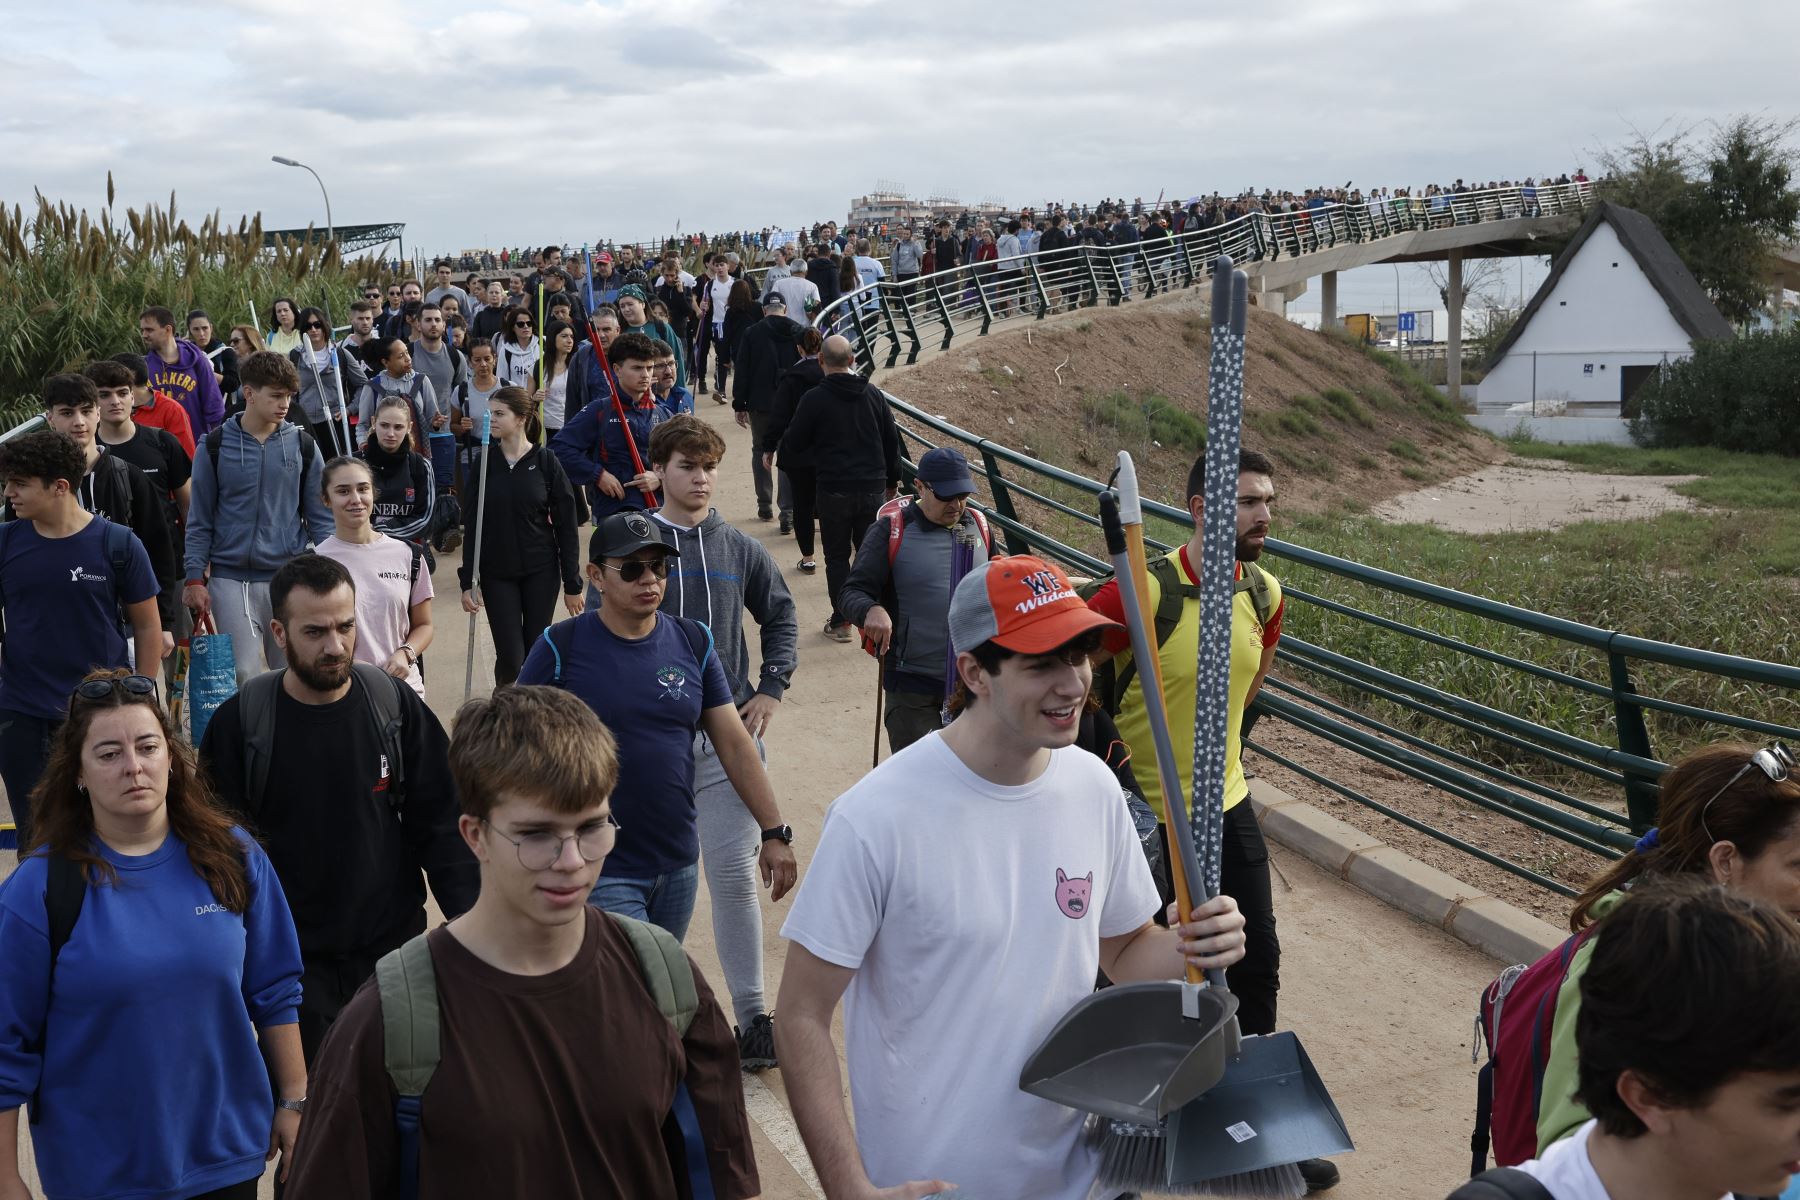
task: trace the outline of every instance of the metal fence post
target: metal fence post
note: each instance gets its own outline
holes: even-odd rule
[[[1119,266],[1117,254],[1109,252],[1106,257],[1110,270],[1112,284],[1109,305],[1116,306],[1120,304],[1125,294],[1124,278]]]
[[[1146,283],[1145,298],[1153,297],[1157,291],[1155,272],[1148,252],[1143,249],[1143,244],[1140,240],[1134,256],[1141,261]]]
[[[1018,516],[1010,493],[1001,475],[998,461],[984,440],[980,446],[985,472],[996,512],[1012,522],[1018,522]],[[1021,535],[1010,527],[1004,530],[1008,555],[1031,554],[1030,543]]]
[[[978,336],[987,336],[995,317],[987,281],[991,276],[983,277],[978,266],[971,266],[969,269],[975,286],[975,290],[983,311],[982,325]]]
[[[1026,268],[1031,278],[1032,284],[1039,301],[1037,310],[1036,319],[1043,320],[1049,313],[1050,299],[1042,279],[1035,256],[1026,258]]]
[[[939,317],[944,326],[944,337],[940,349],[947,351],[951,346],[954,336],[953,318],[948,305],[943,295],[940,281],[935,274],[930,279],[931,296],[938,311]]]
[[[899,331],[893,317],[889,300],[889,292],[885,284],[877,284],[877,305],[884,327],[884,334],[892,344],[887,359],[886,365],[890,370],[897,364],[901,346]]]
[[[1611,688],[1613,692],[1616,733],[1621,752],[1647,759],[1655,759],[1641,707],[1625,698],[1636,694],[1637,690],[1631,678],[1628,660],[1621,654],[1609,652],[1608,657]],[[1625,798],[1632,831],[1641,835],[1656,824],[1660,790],[1655,781],[1641,776],[1628,767],[1620,767],[1625,776]]]
[[[847,306],[852,326],[856,334],[856,355],[864,369],[864,373],[872,375],[876,368],[869,330],[865,320],[861,302],[859,298],[853,300]]]
[[[900,285],[897,291],[900,303],[900,311],[904,321],[906,335],[910,343],[907,359],[908,365],[915,364],[922,349],[922,342],[911,309],[911,296],[917,292],[917,281]]]
[[[1087,306],[1096,306],[1100,303],[1101,283],[1094,262],[1093,246],[1084,244],[1081,248],[1082,259],[1089,282],[1089,299],[1085,302]]]

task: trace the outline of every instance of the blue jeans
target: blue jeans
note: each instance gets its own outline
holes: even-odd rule
[[[646,921],[664,928],[679,941],[684,940],[693,912],[696,897],[699,868],[696,863],[650,878],[623,878],[602,874],[590,894],[589,903],[603,910]]]

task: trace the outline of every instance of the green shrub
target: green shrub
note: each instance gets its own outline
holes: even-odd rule
[[[1759,333],[1732,340],[1699,342],[1692,357],[1666,366],[1638,392],[1639,410],[1630,427],[1633,438],[1641,445],[1651,447],[1708,446],[1735,451],[1800,455],[1800,326],[1780,333]]]
[[[1388,452],[1398,458],[1416,463],[1424,463],[1426,458],[1416,445],[1409,440],[1403,439],[1397,439],[1389,444]]]
[[[1293,436],[1316,436],[1323,433],[1322,426],[1307,412],[1289,408],[1276,415],[1276,424],[1281,431]]]
[[[1332,387],[1324,390],[1321,394],[1321,398],[1335,416],[1343,421],[1369,429],[1374,428],[1375,423],[1372,417],[1349,391],[1340,387]]]

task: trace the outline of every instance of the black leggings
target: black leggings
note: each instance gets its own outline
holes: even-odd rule
[[[794,535],[803,559],[813,559],[815,547],[816,497],[816,470],[806,467],[784,468],[790,484],[794,530]]]
[[[530,646],[553,620],[557,598],[560,593],[560,578],[553,569],[522,578],[483,577],[480,582],[481,593],[495,647],[495,686],[505,686],[515,682]]]
[[[260,1176],[241,1183],[208,1191],[191,1197],[191,1200],[256,1200],[260,1180]]]

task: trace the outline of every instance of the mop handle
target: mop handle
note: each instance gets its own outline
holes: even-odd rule
[[[621,400],[620,386],[591,318],[589,328],[591,343],[605,380],[609,383],[614,409],[621,426],[627,449],[636,474],[640,476],[644,474],[645,468]],[[658,503],[652,490],[648,488],[640,488],[648,509],[657,509]]]

